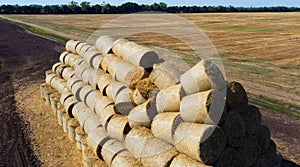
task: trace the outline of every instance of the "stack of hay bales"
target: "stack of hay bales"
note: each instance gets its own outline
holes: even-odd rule
[[[261,125],[261,116],[257,107],[248,104],[247,95],[241,84],[234,82],[226,82],[220,70],[212,62],[203,60],[183,74],[172,65],[161,61],[156,53],[148,48],[124,39],[114,40],[107,36],[101,36],[94,45],[78,41],[71,40],[66,43],[66,51],[61,54],[58,62],[52,66],[52,70],[46,71],[46,82],[41,84],[41,96],[53,110],[53,114],[57,116],[58,122],[63,128],[64,132],[68,133],[70,140],[76,144],[77,149],[82,151],[84,166],[236,166],[272,166],[275,158],[276,148],[274,141],[270,138],[270,131],[265,125]]]

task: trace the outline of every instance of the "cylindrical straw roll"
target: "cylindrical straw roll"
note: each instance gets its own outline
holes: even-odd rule
[[[74,69],[72,67],[69,67],[65,68],[62,74],[63,79],[65,79],[67,81],[71,79],[75,74]]]
[[[114,107],[115,106],[111,104],[104,108],[104,110],[101,110],[103,111],[99,113],[98,111],[97,114],[100,118],[100,123],[101,121],[102,126],[106,128],[110,119],[112,118],[112,116],[116,114]]]
[[[276,145],[274,141],[272,140],[270,140],[270,144],[269,145],[264,153],[259,155],[256,160],[256,161],[253,166],[256,167],[264,166],[265,167],[270,166],[274,166],[274,162],[276,159],[275,160],[276,152]]]
[[[245,90],[241,84],[237,82],[228,82],[226,83],[227,89],[226,101],[227,103],[229,108],[232,109],[236,109],[239,111],[244,111],[242,110],[238,110],[239,109],[242,107],[247,105],[248,103],[248,99],[247,94]]]
[[[256,138],[252,135],[247,135],[242,141],[238,149],[238,150],[245,158],[246,162],[246,166],[250,166],[254,164],[258,155],[259,155],[260,149],[259,143],[258,142]]]
[[[142,95],[140,91],[137,89],[135,89],[132,96],[133,102],[137,105],[139,105],[145,102],[146,100]]]
[[[92,46],[84,42],[82,42],[78,44],[75,50],[76,50],[76,54],[79,55],[80,53],[80,51],[82,48],[83,47],[86,45]]]
[[[87,95],[94,91],[92,87],[89,85],[84,85],[81,90],[80,89],[79,96],[81,101],[85,102],[86,100]]]
[[[156,64],[155,63],[154,68],[149,77],[152,82],[160,89],[165,89],[171,86],[172,86],[176,85],[179,81],[180,75],[180,71],[174,67],[170,64],[166,63],[162,63],[160,64]]]
[[[157,94],[156,100],[156,104],[157,110],[159,113],[164,112],[178,112],[180,109],[180,104],[183,93],[182,88],[180,84],[177,85],[168,87],[169,88],[163,89]]]
[[[97,100],[95,107],[95,112],[101,117],[102,114],[101,114],[105,108],[109,105],[114,104],[114,103],[111,99],[106,96],[102,96],[100,100]]]
[[[205,165],[191,158],[190,157],[183,154],[178,154],[176,157],[175,156],[171,162],[169,167],[184,167],[182,166],[189,167],[210,167],[212,166]]]
[[[49,86],[48,84],[44,82],[45,83],[40,84],[40,94],[41,98],[46,98],[44,96],[44,92],[43,92],[46,87]]]
[[[129,133],[131,129],[129,125],[129,123],[127,117],[121,115],[115,114],[117,115],[112,116],[108,123],[106,128],[107,132],[107,133],[110,137],[118,140],[122,142],[124,142],[125,138],[125,136]]]
[[[104,128],[103,127],[99,127],[95,129],[89,134],[88,133],[87,143],[88,145],[98,157],[102,160],[103,160],[103,158],[101,154],[101,151],[103,146],[109,139]]]
[[[89,76],[88,82],[93,88],[93,89],[97,90],[95,89],[99,89],[97,84],[98,84],[99,79],[102,75],[106,74],[100,69],[95,70],[91,71],[91,72]]]
[[[57,116],[58,124],[61,126],[63,126],[63,117],[62,119],[63,115],[64,114],[67,112],[63,109],[65,108],[62,108],[57,111]]]
[[[144,68],[145,69],[153,68],[153,66],[154,64],[159,62],[159,59],[156,53],[152,50],[148,48],[137,44],[133,42],[130,42],[124,39],[120,39],[115,41],[112,47],[113,52],[117,55],[123,58],[123,59],[136,66],[140,66]]]
[[[115,101],[115,104],[127,102],[132,103],[133,90],[126,87],[127,88],[122,89],[118,92],[113,100]]]
[[[112,81],[112,77],[108,74],[103,74],[105,75],[101,75],[98,80],[97,85],[99,89],[103,96],[107,96],[106,90],[108,86]]]
[[[67,42],[65,47],[68,52],[72,52],[72,53],[76,54],[76,46],[80,43],[82,43],[80,41],[70,40],[68,41]]]
[[[148,100],[142,104],[138,106],[137,106],[131,110],[128,116],[129,121],[130,125],[130,127],[143,126],[149,127],[151,126],[151,122],[153,118],[154,118],[156,114],[157,116],[157,112],[155,108],[150,106],[153,106],[153,104],[151,104],[151,100]]]
[[[71,118],[69,117],[67,113],[64,113],[62,116],[62,121],[63,131],[66,133],[68,133],[68,123]]]
[[[74,69],[80,65],[80,64],[85,63],[84,59],[82,57],[78,57],[74,60],[72,68],[73,66]]]
[[[93,68],[89,68],[83,72],[82,75],[82,80],[85,84],[89,84],[89,77],[92,72],[94,69]]]
[[[82,138],[86,135],[83,129],[81,128],[83,127],[78,126],[77,128],[76,126],[75,133],[75,137],[76,145],[77,149],[82,151]]]
[[[48,85],[51,85],[51,80],[56,77],[59,77],[55,74],[53,73],[49,73],[51,74],[46,75],[46,79],[45,80]]]
[[[79,126],[79,122],[74,118],[71,118],[68,122],[68,135],[71,142],[75,142],[75,135],[76,137],[75,129]]]
[[[75,76],[73,76],[68,80],[67,81],[67,87],[70,92],[72,91],[72,89],[73,85],[77,82],[82,82],[78,77],[74,75]]]
[[[64,63],[65,63],[65,58],[68,53],[69,55],[69,52],[67,51],[63,52],[62,52],[59,57],[59,61],[61,62],[55,63],[52,67],[52,71],[55,72],[56,70],[55,69],[59,64]]]
[[[63,104],[65,103],[66,99],[74,95],[70,92],[68,91],[66,91],[62,93],[60,97],[60,103]]]
[[[211,164],[217,160],[225,148],[226,140],[224,132],[218,127],[214,125],[199,124],[187,123],[180,123],[175,131],[174,138],[175,147],[178,152],[188,155],[192,158],[201,162],[205,164]]]
[[[256,106],[252,105],[248,105],[246,110],[242,113],[241,114],[244,120],[247,133],[250,134],[254,134],[258,130],[261,123],[261,114],[259,110]]]
[[[112,53],[112,48],[114,41],[115,40],[110,37],[106,35],[104,35],[102,36],[96,40],[95,45],[99,52],[103,54],[101,55],[109,54],[107,53]]]
[[[71,96],[65,100],[64,104],[63,104],[65,109],[69,116],[69,117],[74,118],[72,111],[73,108],[76,103],[78,102],[74,96]]]
[[[89,65],[84,62],[81,63],[77,66],[74,67],[75,75],[80,79],[82,79],[82,75],[84,71],[90,68]]]
[[[87,108],[86,104],[83,102],[79,102],[75,104],[72,110],[72,113],[75,119],[76,117],[77,121],[79,118],[78,117],[78,113],[82,111],[80,110]]]
[[[50,106],[51,104],[50,99],[50,95],[55,92],[57,91],[50,87],[47,88],[45,88],[44,91],[43,91],[46,102],[46,104]]]
[[[184,97],[181,102],[180,107],[180,112],[182,119],[186,122],[190,122],[201,123],[217,125],[221,119],[225,104],[225,102],[224,98],[225,94],[222,92],[215,90],[209,90],[207,91],[201,92],[189,95]]]
[[[261,148],[261,152],[264,153],[267,149],[269,146],[271,138],[271,133],[269,129],[266,125],[260,125],[257,132],[253,135],[256,137]]]
[[[102,93],[101,95],[100,91],[93,91],[87,95],[85,99],[85,102],[89,108],[90,107],[94,112],[95,110],[95,106],[97,102],[98,101],[102,99]]]
[[[177,127],[182,121],[182,120],[179,113],[177,112],[166,112],[164,113],[160,113],[154,117],[154,118],[151,125],[151,130],[154,136],[162,140],[171,144],[175,144],[173,142],[173,136],[175,131]]]
[[[100,119],[98,115],[95,114],[87,118],[83,125],[83,127],[84,131],[88,134],[95,129],[101,126],[101,124]]]
[[[186,94],[192,94],[197,92],[206,91],[210,89],[216,89],[218,90],[225,87],[225,81],[224,77],[222,73],[217,66],[210,61],[202,60],[194,66],[189,70],[182,74],[180,78],[180,82]]]
[[[145,146],[147,142],[148,139],[149,141],[149,138],[154,138],[154,137],[149,129],[144,127],[135,127],[137,128],[133,128],[127,135],[124,142],[126,147],[129,151],[138,161],[139,162],[141,162],[141,156]]]
[[[112,99],[115,99],[117,94],[123,89],[127,88],[127,86],[120,82],[113,80],[112,81],[108,86],[107,85],[106,92],[107,96]]]
[[[215,166],[218,167],[230,167],[228,166],[237,167],[245,167],[246,165],[246,161],[244,156],[237,150],[233,148],[229,147],[224,150],[224,151],[221,155],[218,161],[217,161]]]
[[[81,101],[80,95],[81,89],[86,85],[81,81],[77,81],[79,82],[76,82],[73,84],[71,92],[73,93],[77,100],[77,101]]]
[[[109,166],[111,166],[112,162],[116,155],[123,151],[127,150],[126,149],[123,143],[120,142],[114,139],[111,139],[107,141],[103,146],[101,152],[101,154],[104,160],[108,165]]]
[[[234,110],[232,110],[227,113],[223,126],[222,124],[222,128],[224,131],[225,132],[227,145],[231,146],[232,147],[238,147],[245,136],[246,134],[245,124],[242,117]]]
[[[93,65],[93,59],[96,57],[101,55],[97,49],[89,49],[88,51],[84,53],[83,57],[85,61],[90,67],[94,68]]]
[[[123,61],[114,69],[116,70],[115,73],[114,77],[116,80],[126,84],[129,85],[135,84],[135,83],[143,78],[144,74],[144,69],[141,67],[135,66],[127,62]]]
[[[78,55],[70,53],[69,53],[65,56],[64,61],[64,63],[68,65],[69,66],[74,67],[75,60],[79,57]]]
[[[94,114],[94,113],[90,108],[86,107],[85,108],[81,108],[77,113],[79,123],[81,127],[84,127],[84,125],[87,119],[95,115]]]
[[[133,155],[127,150],[125,150],[121,152],[115,156],[112,162],[111,167],[139,167],[143,166],[137,161],[137,159],[133,157]]]
[[[93,152],[92,149],[88,148],[85,148],[83,151],[83,158],[82,156],[83,162],[83,167],[93,167],[94,163],[96,162],[98,158],[97,157]]]

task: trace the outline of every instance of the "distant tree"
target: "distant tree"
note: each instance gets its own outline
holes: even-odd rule
[[[81,3],[80,4],[82,13],[90,13],[90,8],[91,10],[90,3],[91,2],[84,1]]]
[[[98,4],[97,4],[93,6],[91,6],[91,13],[95,13],[98,14],[102,13],[102,6]]]

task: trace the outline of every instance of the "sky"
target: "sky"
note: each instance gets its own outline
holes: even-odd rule
[[[105,3],[108,3],[112,5],[120,5],[126,2],[132,2],[140,4],[152,4],[156,2],[164,2],[169,6],[185,6],[183,5],[190,6],[196,5],[199,6],[217,6],[219,5],[228,6],[230,5],[238,7],[260,7],[279,6],[296,7],[300,7],[300,0],[152,0],[148,1],[144,0],[134,0],[128,1],[116,0],[74,0],[80,4],[83,1],[87,1],[91,3],[92,4],[101,4],[105,1]],[[71,0],[0,0],[0,5],[7,4],[16,5],[14,4],[23,5],[37,4],[40,5],[52,5],[69,4]]]

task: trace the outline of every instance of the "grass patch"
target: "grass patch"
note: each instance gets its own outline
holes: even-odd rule
[[[70,39],[56,34],[54,34],[52,33],[39,28],[33,27],[26,24],[20,23],[16,23],[20,25],[27,30],[40,35],[45,36],[52,37],[60,40],[64,42],[66,42]]]
[[[264,101],[259,99],[249,98],[249,102],[256,105],[264,107],[268,109],[274,110],[274,111],[286,114],[292,116],[296,116],[294,117],[300,118],[300,113],[295,111],[290,110],[280,105],[275,104]]]

